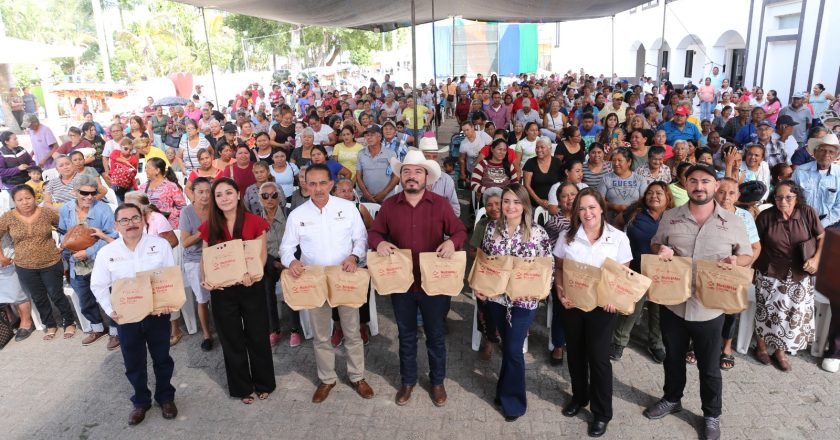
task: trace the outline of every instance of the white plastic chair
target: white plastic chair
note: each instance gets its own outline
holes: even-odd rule
[[[371,281],[369,297],[369,305],[370,321],[368,324],[371,336],[375,336],[379,334],[378,316],[376,300],[376,290]]]
[[[550,216],[549,212],[541,206],[540,206],[535,209],[534,214],[534,222],[543,227],[548,220]]]
[[[370,214],[372,218],[375,218],[381,208],[381,204],[366,202],[362,202],[361,205],[365,207],[368,211]]]
[[[44,182],[48,182],[50,180],[58,177],[59,175],[58,171],[55,167],[50,169],[44,170],[42,174],[42,179]]]
[[[738,325],[738,331],[736,351],[742,354],[747,354],[754,334],[755,326],[754,318],[756,310],[756,303],[755,288],[753,284],[748,291],[748,307],[740,313],[740,317]]]
[[[831,318],[831,309],[829,300],[821,293],[815,291],[815,311],[814,316],[815,340],[811,347],[811,354],[815,357],[823,357],[827,342]]]

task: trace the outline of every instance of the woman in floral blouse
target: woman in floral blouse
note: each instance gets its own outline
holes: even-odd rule
[[[503,351],[502,365],[497,386],[495,403],[500,406],[506,421],[513,421],[524,414],[527,406],[525,384],[525,365],[523,351],[523,346],[538,306],[538,299],[512,301],[506,295],[489,298],[487,310],[497,324],[502,341]],[[551,246],[549,237],[545,230],[534,222],[529,195],[526,189],[520,184],[511,184],[505,188],[502,197],[502,216],[496,221],[488,222],[481,249],[489,256],[504,255],[519,257],[543,257],[551,255]],[[475,292],[476,297],[482,300],[488,299],[479,292]]]

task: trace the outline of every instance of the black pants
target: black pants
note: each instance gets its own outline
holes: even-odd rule
[[[617,314],[607,312],[599,307],[589,312],[574,308],[563,310],[562,323],[565,331],[566,341],[567,362],[572,382],[572,399],[582,406],[590,404],[590,410],[597,421],[610,421],[612,417],[612,403],[613,381],[612,367],[609,357],[609,350]]]
[[[280,277],[280,271],[273,266],[274,258],[269,254],[264,270],[264,274],[262,282],[265,292],[267,304],[269,329],[270,332],[280,332],[280,319],[277,300],[276,287]]]
[[[736,322],[738,322],[738,318],[739,314],[725,314],[724,317],[724,323],[723,321],[721,336],[723,340],[730,339],[734,339],[735,334],[737,330]]]
[[[724,319],[724,314],[707,321],[688,321],[678,316],[666,307],[660,307],[660,324],[666,353],[666,357],[663,365],[665,374],[664,398],[670,402],[677,402],[681,400],[686,383],[686,366],[685,357],[691,340],[699,371],[700,391],[703,414],[707,417],[720,417],[722,410],[722,380],[719,359],[721,352],[721,336]]]
[[[830,304],[832,315],[829,328],[828,338],[828,348],[825,354],[825,358],[840,358],[840,303],[832,301]]]
[[[63,263],[60,261],[54,265],[40,269],[27,269],[16,265],[15,270],[23,289],[30,297],[35,304],[43,324],[48,328],[57,328],[57,323],[52,308],[52,303],[58,308],[61,319],[61,326],[65,327],[75,323],[75,316],[69,300],[63,290]]]
[[[268,315],[265,310],[266,302],[263,281],[248,287],[237,285],[223,289],[211,291],[212,311],[224,356],[229,392],[232,397],[245,397],[256,391],[258,393],[271,392],[276,388],[272,355],[269,340]]]
[[[152,360],[152,364],[155,375],[155,389],[154,398],[157,403],[164,403],[174,401],[175,388],[170,384],[174,369],[174,362],[169,353],[170,345],[170,314],[158,316],[151,315],[136,323],[123,324],[116,326],[120,337],[120,346],[126,369],[126,376],[134,389],[134,394],[131,399],[135,407],[144,408],[150,408],[152,395],[148,387],[147,354],[147,348]]]

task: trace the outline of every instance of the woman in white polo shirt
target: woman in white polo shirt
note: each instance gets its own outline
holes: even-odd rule
[[[565,297],[563,279],[563,261],[569,260],[600,268],[608,257],[622,264],[629,265],[632,255],[628,238],[625,234],[607,223],[605,202],[600,193],[592,188],[584,188],[578,194],[572,208],[572,223],[566,234],[558,239],[553,252],[556,258],[555,271],[555,281],[558,298],[565,308],[562,320],[566,335],[568,365],[572,383],[572,400],[561,410],[564,416],[573,417],[585,406],[591,402],[590,410],[594,414],[588,430],[589,436],[596,437],[603,435],[612,416],[612,368],[609,358],[609,350],[613,329],[616,321],[615,308],[611,305],[596,308],[588,312],[573,308],[570,300]]]

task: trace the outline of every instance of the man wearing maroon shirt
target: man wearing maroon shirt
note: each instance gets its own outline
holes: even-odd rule
[[[432,401],[438,407],[445,405],[447,397],[444,385],[446,369],[446,350],[444,328],[444,320],[449,308],[451,297],[443,295],[428,296],[420,286],[419,253],[424,252],[436,252],[441,258],[450,258],[457,249],[461,249],[467,238],[465,226],[454,213],[447,199],[427,190],[442,174],[436,161],[426,160],[419,150],[410,148],[401,164],[395,157],[390,160],[393,173],[399,176],[404,191],[385,200],[368,233],[369,244],[381,255],[388,255],[397,249],[408,249],[412,250],[414,281],[408,292],[393,294],[391,298],[399,334],[399,344],[400,370],[402,385],[396,396],[396,404],[401,406],[408,403],[417,381],[417,310],[421,312],[426,339],[429,363]]]

